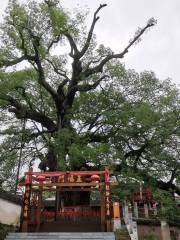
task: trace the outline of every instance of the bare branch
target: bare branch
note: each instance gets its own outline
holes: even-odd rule
[[[110,76],[107,75],[102,76],[100,79],[99,79],[93,84],[89,85],[91,84],[78,85],[77,88],[77,90],[81,92],[83,91],[87,91],[95,89],[100,83],[102,80]]]
[[[60,35],[58,35],[56,39],[52,40],[47,49],[47,52],[45,53],[49,53],[50,50],[54,44],[59,42],[60,38]]]
[[[86,70],[90,67],[91,64],[95,64],[100,62],[100,61],[103,57],[101,55],[98,59],[89,61],[85,67],[85,71]],[[94,56],[94,58],[95,58],[95,57]]]
[[[112,59],[116,59],[118,58],[120,59],[124,57],[124,56],[128,51],[131,46],[138,41],[145,31],[149,28],[155,25],[155,23],[151,21],[151,22],[149,21],[145,27],[141,29],[138,33],[129,43],[122,52],[118,54],[114,54],[106,56],[106,57],[99,63],[100,64],[92,68],[88,69],[84,71],[84,75],[87,77],[95,73],[102,72],[103,70],[104,65]]]
[[[171,177],[168,183],[171,184],[172,184],[177,175],[177,173],[179,170],[179,166],[176,167],[176,168],[172,170],[171,175]]]
[[[50,94],[54,100],[57,105],[57,93],[54,88],[53,89],[45,79],[44,71],[43,69],[39,55],[38,46],[40,43],[39,44],[39,40],[36,36],[32,35],[32,36],[34,39],[33,45],[35,53],[35,62],[37,66],[37,69],[36,70],[39,76],[39,82]]]
[[[39,136],[42,136],[44,140],[44,134],[50,134],[56,131],[55,130],[54,128],[53,130],[49,130],[45,131],[46,130],[42,131],[39,131],[31,134],[31,137],[36,138]],[[47,142],[47,139],[46,140]]]
[[[146,142],[138,149],[133,149],[126,153],[124,157],[127,158],[133,156],[135,156],[137,160],[137,162],[143,152],[147,150],[145,149],[150,145],[148,144],[150,143]]]
[[[78,55],[79,53],[79,51],[75,42],[74,41],[74,40],[71,35],[67,32],[64,33],[64,34],[68,40],[71,48],[71,51],[69,55],[72,57],[74,57],[74,55]]]
[[[99,120],[100,115],[98,114],[96,114],[95,118],[91,120],[91,121],[90,125],[89,123],[86,125],[89,125],[88,130],[89,131],[94,127],[96,126],[97,122],[98,118]]]
[[[55,72],[59,75],[63,77],[68,81],[70,81],[70,80],[66,74],[66,71],[61,70],[63,69],[60,70],[56,67],[58,66],[54,66],[56,65],[50,60],[46,58],[46,61],[50,63],[53,68],[54,72]]]
[[[94,14],[93,20],[89,31],[87,39],[84,46],[80,52],[79,54],[79,58],[81,58],[85,53],[88,49],[92,38],[92,36],[96,22],[98,21],[100,17],[96,15],[98,14],[98,13],[102,8],[107,6],[107,4],[100,4],[99,8],[98,8]]]
[[[108,135],[104,135],[96,133],[97,134],[93,133],[87,133],[86,135],[81,137],[81,141],[84,142],[92,143],[96,142],[107,143],[108,139],[109,139],[109,135],[107,134]]]

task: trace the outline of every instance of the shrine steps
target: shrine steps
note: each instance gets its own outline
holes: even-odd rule
[[[49,239],[52,240],[115,240],[115,236],[114,233],[110,232],[85,232],[81,233],[73,232],[69,233],[65,232],[54,232],[48,233],[44,232],[38,233],[10,233],[6,236],[5,240],[38,240],[36,239],[45,240]]]

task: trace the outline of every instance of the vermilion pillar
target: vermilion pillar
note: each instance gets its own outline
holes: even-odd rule
[[[30,201],[31,193],[32,177],[32,169],[31,167],[27,173],[26,172],[25,179],[25,190],[23,202],[22,219],[21,231],[24,232],[28,232],[28,224],[30,216]]]

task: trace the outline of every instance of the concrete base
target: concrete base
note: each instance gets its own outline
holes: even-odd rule
[[[168,223],[165,221],[161,221],[161,225],[162,239],[165,240],[171,240],[170,233],[170,231]]]
[[[115,240],[115,236],[113,232],[101,232],[91,233],[87,232],[79,233],[71,233],[65,232],[60,233],[54,232],[50,233],[46,232],[48,233],[10,233],[6,236],[6,240],[29,240],[39,240],[37,239],[46,240],[50,239],[57,240],[70,240],[68,239],[75,240]]]
[[[114,231],[121,229],[121,220],[119,219],[112,219],[113,232]]]

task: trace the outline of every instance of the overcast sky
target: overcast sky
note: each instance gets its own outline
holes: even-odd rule
[[[180,86],[180,68],[179,64],[180,52],[180,0],[103,0],[62,0],[61,3],[66,8],[73,9],[78,4],[84,8],[89,7],[90,11],[90,17],[92,17],[93,13],[99,5],[101,3],[106,3],[109,5],[101,11],[99,15],[101,17],[96,26],[95,31],[98,42],[110,47],[116,52],[122,50],[133,36],[138,27],[144,26],[149,18],[153,17],[158,20],[158,24],[143,36],[143,40],[137,45],[131,48],[129,52],[123,60],[127,68],[132,68],[139,72],[146,70],[151,70],[155,72],[158,78],[162,79],[171,78],[173,82],[174,82]],[[8,0],[1,0],[0,16],[2,15],[7,4]]]

